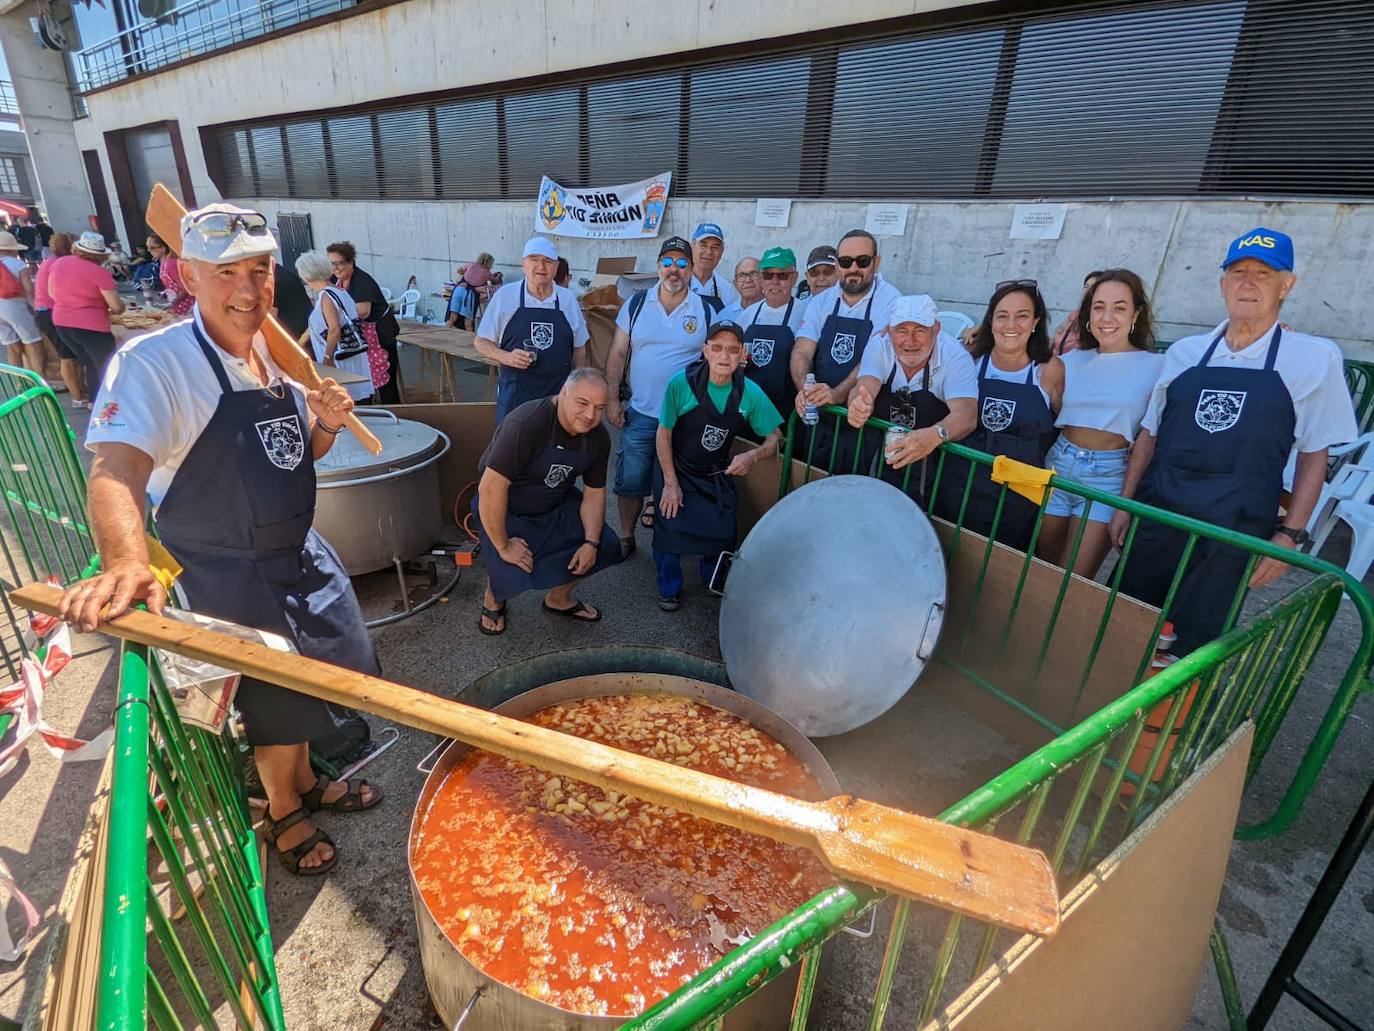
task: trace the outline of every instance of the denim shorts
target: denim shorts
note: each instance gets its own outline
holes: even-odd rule
[[[642,498],[650,495],[653,464],[656,459],[655,438],[659,423],[657,419],[643,414],[627,406],[616,453],[616,468],[613,487],[613,493],[620,497]]]
[[[1049,451],[1045,464],[1057,475],[1106,492],[1119,495],[1127,469],[1129,449],[1097,451],[1077,447],[1061,436]],[[1087,505],[1086,498],[1055,489],[1045,509],[1046,516],[1082,518]],[[1108,523],[1116,509],[1095,501],[1087,517],[1089,521]]]

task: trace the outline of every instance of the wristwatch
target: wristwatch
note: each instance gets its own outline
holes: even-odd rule
[[[1276,528],[1276,533],[1285,535],[1291,539],[1297,547],[1302,547],[1311,541],[1311,536],[1305,528],[1301,529],[1296,529],[1286,526],[1281,525]]]
[[[936,423],[932,427],[942,441],[950,441],[950,435],[947,429],[940,423]]]

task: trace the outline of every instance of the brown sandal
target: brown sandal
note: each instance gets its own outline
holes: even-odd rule
[[[289,872],[298,876],[312,876],[324,874],[333,868],[338,858],[338,850],[333,840],[321,829],[316,829],[315,833],[302,842],[288,850],[276,849],[276,842],[281,833],[308,818],[308,811],[302,806],[280,820],[265,818],[265,830],[267,838],[277,856]],[[329,844],[333,855],[316,866],[302,868],[301,863],[321,843]]]
[[[328,810],[340,812],[354,812],[372,808],[382,800],[383,795],[380,788],[372,785],[365,779],[351,779],[344,781],[345,793],[333,801],[325,802],[323,796],[331,782],[327,777],[321,774],[313,788],[301,794],[303,806],[313,812]],[[364,787],[372,788],[372,800],[364,802],[362,792]]]

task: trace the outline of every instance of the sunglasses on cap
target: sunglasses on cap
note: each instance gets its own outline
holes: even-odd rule
[[[196,216],[191,220],[189,228],[193,229],[205,239],[216,239],[232,237],[241,230],[251,236],[269,236],[268,222],[265,216],[257,212],[243,213],[228,213],[211,211]]]
[[[995,290],[1000,290],[1007,287],[1022,287],[1034,290],[1038,290],[1038,282],[1034,279],[1014,279],[1000,282],[996,284]]]
[[[690,263],[689,259],[681,257],[677,258],[673,258],[665,256],[660,259],[660,267],[667,269],[675,267],[679,269],[685,269],[689,267]]]
[[[872,265],[875,259],[876,255],[861,255],[857,256],[841,256],[836,259],[839,266],[844,269],[848,269],[857,264],[860,269],[867,269]]]

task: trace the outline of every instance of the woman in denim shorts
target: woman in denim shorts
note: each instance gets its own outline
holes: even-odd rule
[[[1146,290],[1138,275],[1124,268],[1103,271],[1087,293],[1077,315],[1080,349],[1064,354],[1065,382],[1062,405],[1056,423],[1062,433],[1047,455],[1046,464],[1058,476],[1113,494],[1120,494],[1127,466],[1130,444],[1137,433],[1163,363],[1163,355],[1152,351],[1153,335]],[[1047,504],[1037,547],[1038,557],[1066,567],[1083,521],[1087,519],[1072,572],[1093,578],[1111,546],[1107,530],[1114,508],[1056,489]]]

